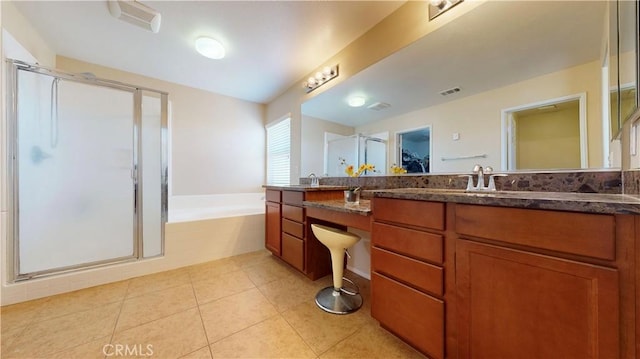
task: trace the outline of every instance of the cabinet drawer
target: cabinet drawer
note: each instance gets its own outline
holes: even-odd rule
[[[282,207],[282,216],[283,218],[287,218],[295,221],[302,222],[304,221],[304,209],[301,207],[292,206],[283,204]]]
[[[294,191],[283,191],[282,194],[282,203],[297,205],[302,206],[304,198],[304,192]]]
[[[383,198],[374,198],[373,205],[374,220],[386,221],[440,230],[444,230],[445,224],[445,204],[438,202],[432,202],[408,200],[403,200]]]
[[[304,238],[304,224],[286,219],[282,219],[282,231],[299,238]]]
[[[265,197],[266,201],[277,202],[281,202],[281,191],[273,190],[266,190],[265,195]]]
[[[286,233],[282,233],[282,259],[284,260],[302,272],[304,269],[304,241],[290,235]]]
[[[371,277],[372,303],[371,313],[374,318],[379,321],[381,325],[394,333],[422,352],[433,358],[444,358],[444,302],[376,273],[372,273]]]
[[[371,255],[371,270],[400,281],[418,289],[440,296],[443,296],[443,268],[432,265],[413,259],[396,254],[382,249],[372,248]]]
[[[561,252],[608,260],[615,260],[615,221],[613,215],[594,214],[539,210],[468,205],[456,205],[456,232],[461,234]]]
[[[443,237],[440,235],[389,225],[374,222],[372,229],[372,244],[377,247],[383,248],[418,259],[433,262],[439,264],[443,264]]]

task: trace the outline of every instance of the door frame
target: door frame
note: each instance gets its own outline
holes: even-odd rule
[[[588,168],[588,150],[587,127],[587,113],[586,109],[587,103],[587,95],[585,91],[577,94],[554,98],[504,109],[501,110],[501,171],[516,170],[515,161],[515,122],[513,118],[513,113],[516,112],[554,104],[578,100],[579,104],[580,149],[581,168]]]
[[[395,132],[394,137],[395,143],[394,150],[395,152],[393,157],[396,162],[396,165],[400,167],[402,166],[402,149],[401,136],[404,134],[420,130],[428,129],[430,138],[429,143],[429,165],[425,173],[432,173],[433,161],[433,126],[430,124],[428,124],[423,126],[407,129],[400,130]]]

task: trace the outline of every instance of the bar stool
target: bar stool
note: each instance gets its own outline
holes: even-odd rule
[[[324,311],[335,314],[348,314],[356,311],[362,306],[363,300],[361,295],[357,292],[352,292],[343,288],[343,279],[354,283],[343,277],[344,267],[344,258],[346,249],[352,246],[360,240],[359,236],[345,231],[330,227],[317,224],[311,224],[312,231],[318,240],[330,250],[332,262],[333,286],[320,290],[316,296],[316,304]]]

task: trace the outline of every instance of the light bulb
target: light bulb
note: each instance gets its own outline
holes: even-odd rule
[[[322,72],[326,76],[324,77],[328,77],[332,74],[332,70],[331,68],[327,66],[328,67],[324,67]]]
[[[315,78],[319,81],[325,80],[324,79],[324,77],[322,73],[321,72],[317,72],[315,75]]]
[[[221,59],[225,57],[225,50],[221,43],[213,38],[207,37],[200,37],[196,39],[195,46],[197,52],[204,56],[208,58],[215,59]]]
[[[350,98],[349,97],[348,102],[349,106],[354,107],[360,107],[364,105],[366,101],[366,100],[364,97],[360,96],[355,96]]]
[[[442,5],[446,3],[446,0],[430,0],[430,4],[433,6],[437,7],[441,7]]]

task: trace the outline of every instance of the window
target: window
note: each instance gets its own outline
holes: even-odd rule
[[[290,184],[290,154],[291,142],[290,119],[289,117],[266,127],[267,135],[267,183],[277,185],[286,185]]]

